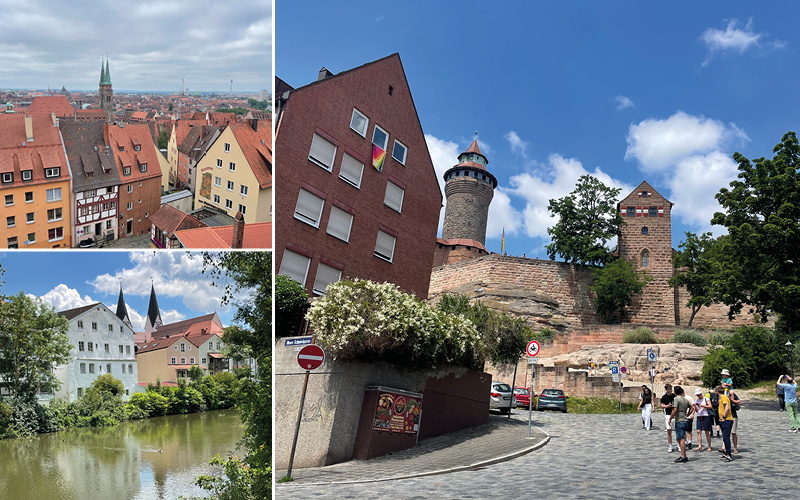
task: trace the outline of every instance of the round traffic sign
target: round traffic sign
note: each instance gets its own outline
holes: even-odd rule
[[[538,341],[534,340],[531,340],[527,345],[526,350],[528,355],[532,357],[536,357],[538,354],[540,350],[540,345]]]
[[[652,352],[648,352],[648,357],[649,361],[655,361],[656,359],[656,353],[651,351]]]
[[[321,366],[324,361],[325,357],[324,351],[317,345],[312,344],[304,346],[298,353],[297,360],[300,367],[306,370],[313,370]]]
[[[623,366],[623,367],[620,368],[621,373],[623,373],[623,374],[627,373],[627,368]]]

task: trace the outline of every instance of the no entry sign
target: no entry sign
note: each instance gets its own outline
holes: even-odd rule
[[[536,357],[538,354],[540,350],[540,345],[538,341],[534,340],[533,340],[528,343],[526,350],[528,355],[532,357]]]
[[[307,345],[300,350],[297,357],[297,360],[300,367],[306,370],[313,370],[321,366],[325,358],[324,351],[319,346],[311,344],[313,345]]]

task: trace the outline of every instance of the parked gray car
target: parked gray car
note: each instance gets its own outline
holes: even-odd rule
[[[561,411],[565,413],[567,412],[567,407],[566,402],[567,396],[565,396],[563,390],[559,389],[543,389],[537,400],[535,407],[536,411],[541,411],[545,409],[553,409]]]
[[[507,384],[493,381],[491,384],[490,401],[489,409],[496,409],[503,413],[509,413],[510,409],[509,405],[512,407],[516,405],[516,398],[513,396],[511,387]]]

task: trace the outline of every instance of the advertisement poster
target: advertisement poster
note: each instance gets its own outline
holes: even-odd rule
[[[373,425],[373,430],[379,431],[414,434],[418,431],[421,408],[421,399],[392,393],[382,392],[379,396],[376,412]]]

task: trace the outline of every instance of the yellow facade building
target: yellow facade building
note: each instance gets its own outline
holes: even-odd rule
[[[265,222],[272,222],[272,156],[271,123],[253,119],[243,122],[231,123],[226,127],[197,164],[198,178],[195,187],[195,209],[205,205],[224,211],[233,218],[240,211],[246,223]]]

